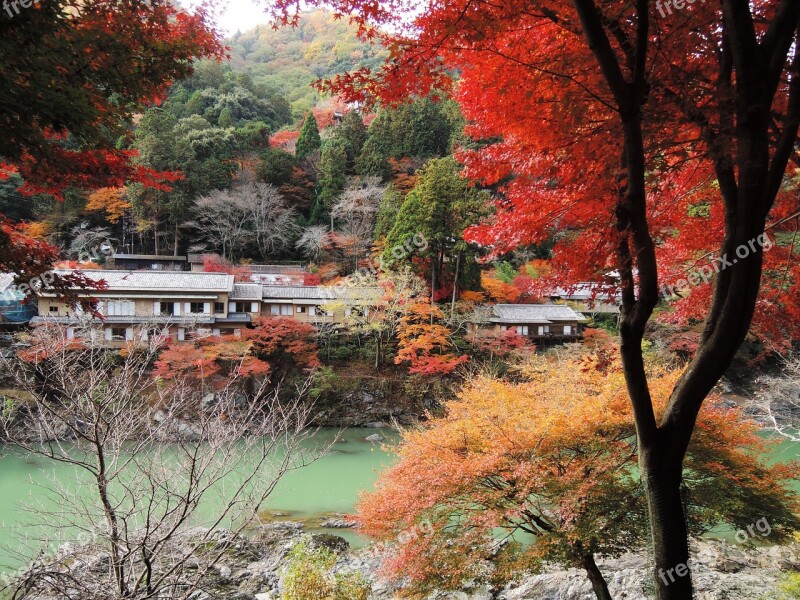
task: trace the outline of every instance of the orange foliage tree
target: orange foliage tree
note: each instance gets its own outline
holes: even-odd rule
[[[492,276],[484,272],[481,275],[481,285],[488,298],[494,302],[504,304],[512,304],[517,303],[521,296],[520,290],[516,287]]]
[[[446,326],[435,322],[443,317],[441,310],[427,301],[415,300],[410,303],[397,328],[398,350],[395,360],[395,364],[408,363],[410,373],[428,376],[449,374],[458,366],[468,361],[467,355],[457,355],[448,351],[452,346],[449,338],[450,332]]]
[[[131,206],[127,199],[127,192],[126,188],[112,187],[106,187],[94,191],[89,194],[88,201],[85,207],[86,212],[103,212],[107,220],[113,224],[117,224],[122,218]]]
[[[313,325],[290,318],[279,317],[275,318],[262,318],[255,319],[252,328],[243,331],[242,337],[252,344],[254,355],[272,366],[273,373],[284,375],[292,372],[298,369],[305,372],[309,372],[319,366],[318,349],[316,339],[317,331]]]
[[[271,370],[270,364],[254,356],[254,344],[239,336],[226,335],[198,338],[184,342],[172,341],[161,351],[155,365],[154,376],[166,382],[174,381],[183,383],[190,382],[202,389],[213,389],[225,387],[233,377],[267,376]]]
[[[409,595],[423,595],[433,589],[460,589],[467,579],[502,585],[515,573],[538,570],[545,561],[584,569],[599,600],[610,600],[608,588],[594,555],[615,556],[647,544],[646,501],[636,469],[637,456],[633,418],[619,363],[599,369],[594,357],[560,361],[537,356],[526,372],[533,374],[529,382],[514,384],[486,377],[467,383],[456,399],[447,403],[445,416],[433,420],[423,428],[404,432],[397,464],[381,474],[374,491],[360,498],[358,520],[367,534],[387,544],[390,550],[384,566],[389,577],[410,580]],[[759,435],[755,424],[743,419],[739,410],[723,408],[713,397],[701,413],[686,463],[685,495],[690,532],[698,535],[722,522],[739,529],[766,518],[771,528],[770,541],[784,540],[800,527],[796,511],[799,505],[790,481],[799,474],[797,465],[768,465],[764,455],[769,446]],[[655,403],[662,411],[679,373],[655,368],[650,374]],[[411,528],[428,532],[407,544],[395,544]],[[522,533],[531,541],[525,544],[514,542]]]

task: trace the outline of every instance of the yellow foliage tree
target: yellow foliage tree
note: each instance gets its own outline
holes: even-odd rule
[[[127,199],[127,188],[110,188],[106,187],[95,191],[89,195],[88,202],[85,208],[86,212],[105,212],[106,219],[113,224],[117,224],[131,206]]]

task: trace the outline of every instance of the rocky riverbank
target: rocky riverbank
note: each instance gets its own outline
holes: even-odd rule
[[[370,600],[391,600],[399,597],[397,586],[379,576],[381,557],[371,546],[353,550],[343,538],[328,534],[305,534],[300,523],[276,522],[260,526],[246,538],[223,530],[215,532],[207,543],[207,550],[216,545],[226,551],[203,583],[203,588],[191,596],[192,600],[280,600],[282,591],[281,582],[290,549],[305,535],[313,546],[327,548],[339,555],[332,572],[339,573],[359,572],[371,584]],[[697,600],[762,600],[773,596],[786,572],[800,567],[798,546],[774,546],[750,549],[721,541],[703,540],[693,543],[694,575]],[[483,587],[431,594],[428,600],[593,600],[594,596],[584,571],[551,567],[541,573],[522,575],[499,592],[493,593]],[[633,552],[617,558],[597,560],[607,580],[613,599],[648,600],[654,597],[646,552]],[[70,562],[70,575],[82,579],[99,575],[107,565],[102,556],[92,556]],[[198,529],[187,533],[178,543],[187,545],[206,532]],[[62,550],[75,557],[75,548],[67,548]],[[57,600],[43,597],[39,600]]]

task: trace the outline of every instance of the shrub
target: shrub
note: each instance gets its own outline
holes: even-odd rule
[[[359,572],[350,572],[333,574],[332,571],[338,556],[330,549],[313,546],[309,538],[305,538],[292,547],[288,556],[288,566],[281,580],[282,590],[282,600],[367,600],[371,586]]]

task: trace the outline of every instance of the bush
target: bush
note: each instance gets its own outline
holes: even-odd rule
[[[788,574],[779,587],[779,593],[778,598],[781,600],[800,600],[800,573],[795,572]]]
[[[305,538],[293,546],[289,553],[287,570],[281,579],[282,593],[282,600],[366,600],[372,587],[359,572],[331,573],[338,556],[329,549],[312,546],[309,539]]]

